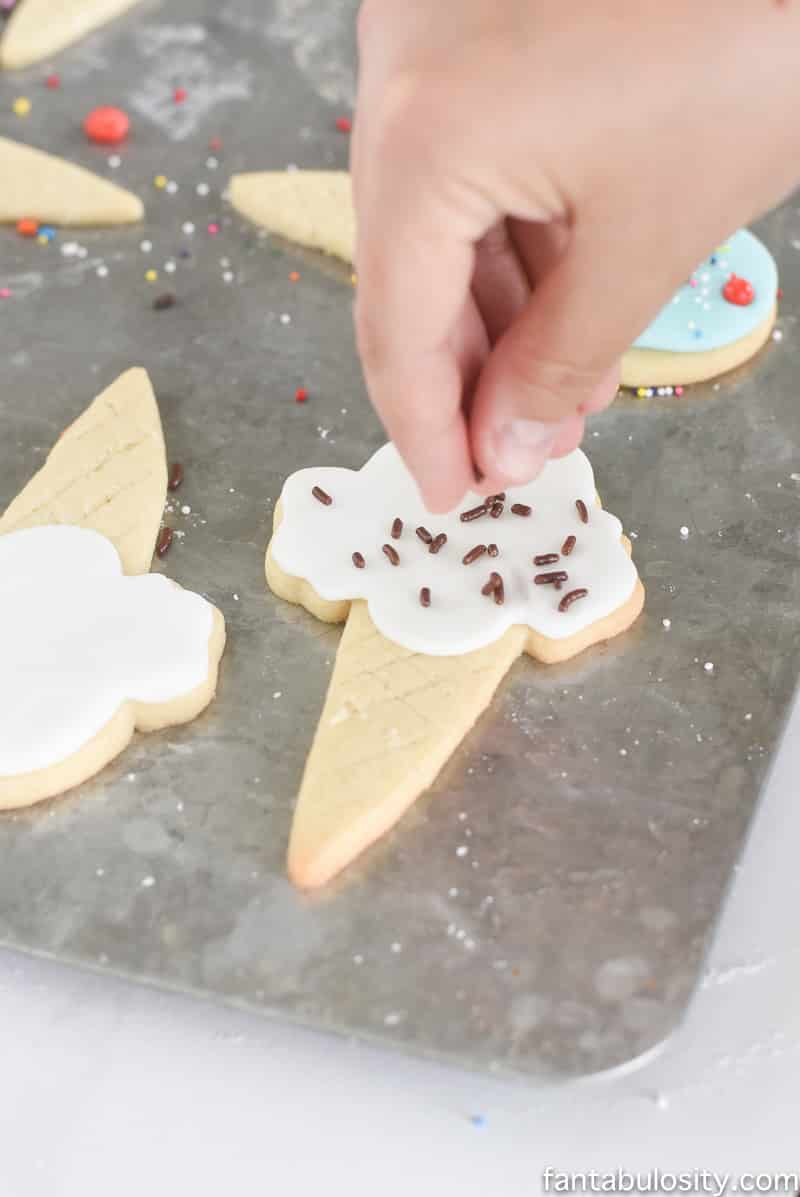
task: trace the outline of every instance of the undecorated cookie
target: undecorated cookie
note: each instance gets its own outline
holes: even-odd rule
[[[753,357],[769,338],[776,317],[778,282],[777,267],[769,251],[751,232],[742,228],[702,263],[622,358],[621,383],[629,387],[669,386],[701,382],[731,370]]]
[[[320,250],[349,262],[353,260],[355,236],[355,223],[349,173],[340,171],[298,171],[259,172],[232,176],[229,187],[230,198],[237,211],[256,224],[305,247]]]
[[[472,495],[462,511],[434,517],[422,505],[416,487],[393,446],[387,444],[358,472],[332,468],[303,469],[286,480],[265,567],[272,591],[326,621],[347,621],[319,726],[309,755],[294,815],[288,862],[290,878],[304,888],[324,884],[395,823],[432,780],[486,707],[510,666],[523,651],[545,663],[564,661],[590,645],[623,632],[640,613],[645,595],[619,521],[597,505],[592,467],[580,450],[548,464],[538,480],[490,503]]]
[[[93,30],[120,15],[138,0],[20,0],[12,12],[0,41],[0,66],[7,68],[20,68],[42,61],[80,39]]]
[[[26,219],[48,222],[61,226],[100,226],[132,223],[141,220],[144,214],[143,204],[137,196],[79,166],[45,152],[0,136],[0,224]]]

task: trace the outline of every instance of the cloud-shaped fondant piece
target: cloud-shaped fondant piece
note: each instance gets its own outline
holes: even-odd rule
[[[328,467],[303,469],[288,478],[281,496],[282,518],[271,543],[271,558],[285,574],[306,580],[321,598],[331,601],[366,599],[373,623],[385,637],[413,651],[437,656],[466,653],[497,641],[511,625],[526,625],[554,641],[570,637],[623,606],[632,597],[638,575],[623,542],[621,521],[598,506],[592,467],[581,450],[549,463],[536,481],[507,493],[497,519],[487,512],[464,522],[460,513],[484,504],[477,495],[468,496],[460,509],[442,518],[426,511],[414,482],[393,445],[382,447],[359,471]],[[493,571],[502,577],[504,597],[502,605],[481,591]],[[560,589],[551,584],[536,584],[534,577],[553,569],[568,574]],[[445,533],[447,541],[437,553],[416,533],[419,526],[432,536]],[[564,611],[562,601],[572,590],[587,590]],[[480,544],[488,549],[465,566],[464,557]],[[557,561],[537,567],[533,558],[545,554],[557,555]],[[569,536],[575,536],[574,548],[566,556],[561,551]],[[402,521],[402,531],[396,539],[391,532],[396,519]],[[422,589],[430,590],[429,606],[421,602]],[[530,514],[515,514],[514,505],[530,508]],[[353,553],[362,555],[363,567],[354,564]],[[315,496],[315,488],[331,499],[329,503]],[[497,546],[497,556],[489,556],[488,545]]]
[[[44,526],[0,536],[0,793],[5,780],[57,767],[95,741],[124,707],[135,714],[126,733],[129,738],[134,726],[153,728],[193,717],[210,700],[224,637],[221,616],[205,599],[158,575],[124,577],[117,551],[107,539],[95,531],[69,526]],[[111,750],[97,766],[117,753]],[[219,651],[211,653],[215,636]]]

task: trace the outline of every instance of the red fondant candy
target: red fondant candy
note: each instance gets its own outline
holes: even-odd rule
[[[747,306],[752,303],[755,297],[755,292],[751,283],[743,278],[732,274],[723,288],[723,297],[728,302],[740,306]]]
[[[129,131],[130,124],[128,116],[123,110],[113,107],[100,107],[89,113],[84,122],[84,129],[89,140],[98,144],[116,144],[124,140]]]

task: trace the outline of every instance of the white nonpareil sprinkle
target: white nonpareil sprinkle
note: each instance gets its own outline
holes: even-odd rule
[[[234,279],[234,274],[230,271],[225,271],[222,276],[224,282],[227,284],[231,283]]]
[[[783,337],[783,332],[779,329],[775,329],[772,334],[772,339],[777,342],[782,341]]]
[[[282,691],[276,691],[272,694],[273,699],[279,699],[282,695]]]
[[[397,1026],[402,1022],[405,1016],[400,1012],[391,1012],[386,1014],[383,1021],[386,1026]]]
[[[108,267],[104,265],[101,265],[97,267],[96,273],[98,277],[103,278],[107,277],[109,272]]]
[[[176,269],[176,264],[174,260],[169,260],[164,263],[164,268],[165,272],[170,273],[174,273]]]
[[[291,321],[291,316],[287,313],[282,313],[280,316],[280,322],[285,325],[288,325]]]
[[[173,180],[167,182],[165,189],[168,195],[173,195],[178,192],[179,186],[177,182]]]
[[[202,182],[197,184],[196,188],[196,192],[198,196],[204,197],[208,195],[210,190],[209,186],[206,182]]]
[[[188,236],[192,235],[195,231],[195,225],[190,221],[186,221],[182,226],[182,232]]]
[[[183,515],[187,515],[191,514],[191,505],[186,504],[181,507],[181,512]]]
[[[121,159],[119,155],[111,155],[108,159],[108,166],[112,169],[117,169],[121,163]]]
[[[353,955],[353,963],[357,965],[361,965],[363,963],[364,959],[363,955],[359,954]]]
[[[78,256],[80,248],[79,243],[72,241],[66,242],[61,246],[61,252],[63,256],[68,257]]]
[[[670,629],[671,625],[671,620],[668,618],[664,618],[662,621],[662,625],[666,630]]]
[[[206,165],[208,169],[216,169],[218,166],[218,161],[216,157],[211,156],[206,159]]]
[[[402,952],[402,944],[396,941],[391,944],[391,951],[396,954]]]
[[[150,240],[144,239],[140,244],[140,248],[143,253],[150,253],[153,247]]]
[[[623,757],[627,756],[627,749],[623,747],[619,749],[619,755]]]
[[[680,527],[680,537],[686,539],[689,535],[689,529],[686,525]]]
[[[456,855],[459,857],[465,857],[468,853],[469,850],[467,845],[460,845],[456,850]]]
[[[714,671],[714,663],[710,661],[706,661],[703,667],[706,672],[710,673]]]
[[[154,886],[156,882],[154,877],[151,875],[142,879],[141,884],[140,882],[142,888],[150,888]]]

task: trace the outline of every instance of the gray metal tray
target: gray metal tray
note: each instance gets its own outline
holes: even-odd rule
[[[187,478],[169,522],[181,533],[162,567],[179,582],[207,593],[226,613],[230,635],[216,704],[193,726],[138,740],[114,765],[70,796],[0,820],[0,943],[485,1068],[560,1076],[610,1068],[651,1048],[674,1030],[688,1003],[794,690],[798,651],[799,349],[793,313],[800,284],[800,221],[791,202],[759,228],[781,263],[784,290],[783,341],[716,387],[695,388],[681,400],[619,401],[587,438],[604,500],[628,528],[649,596],[645,615],[628,635],[556,669],[519,661],[494,704],[433,787],[391,835],[327,892],[303,898],[284,879],[284,859],[294,797],[340,635],[266,593],[262,565],[274,501],[287,472],[312,463],[358,466],[383,438],[363,391],[352,341],[348,271],[261,236],[230,213],[219,193],[235,169],[346,163],[347,141],[333,126],[351,94],[351,5],[173,0],[149,3],[58,59],[61,91],[43,88],[44,68],[0,77],[0,130],[84,162],[138,189],[148,204],[147,223],[138,229],[60,235],[47,249],[0,229],[0,281],[13,295],[0,303],[0,505],[14,497],[58,434],[100,388],[133,363],[148,367],[158,394],[171,457],[183,462]],[[100,102],[118,102],[132,114],[135,130],[116,171],[79,130],[84,113]],[[156,313],[151,300],[164,289],[177,293],[178,306]],[[19,94],[34,102],[24,122],[9,114]],[[223,139],[218,168],[206,164],[213,135]],[[176,194],[152,186],[159,173],[180,183]],[[86,257],[63,255],[71,239],[87,249]],[[170,98],[178,84],[189,92],[182,106]],[[309,389],[307,404],[293,402],[297,386]]]

